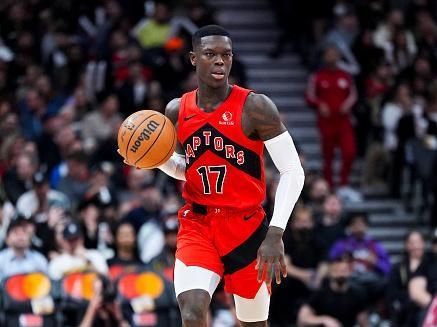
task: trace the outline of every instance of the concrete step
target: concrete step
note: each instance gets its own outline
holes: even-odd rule
[[[255,90],[259,90],[271,92],[279,92],[291,95],[293,93],[299,94],[303,94],[305,90],[306,85],[304,83],[300,83],[294,82],[295,83],[274,82],[266,80],[259,80],[255,81],[249,80],[249,85]]]
[[[218,11],[216,16],[218,21],[222,24],[226,26],[239,26],[243,25],[248,26],[266,26],[274,27],[276,23],[274,16],[270,10],[254,9],[249,9],[245,6],[240,6],[239,8],[229,9],[225,9]]]
[[[295,55],[288,55],[277,59],[273,59],[263,54],[253,54],[249,55],[245,54],[238,57],[247,65],[250,65],[250,68],[260,68],[269,69],[273,68],[282,69],[286,68],[288,69],[294,67],[299,67],[299,58]]]
[[[274,47],[275,43],[273,39],[272,39],[264,41],[264,40],[249,41],[249,40],[237,42],[235,40],[233,43],[233,52],[237,53],[235,54],[239,56],[242,52],[246,52],[250,54],[251,51],[254,54],[258,53],[263,52],[265,53],[269,51]]]
[[[235,46],[241,42],[256,41],[275,41],[278,36],[279,36],[279,32],[275,29],[251,29],[253,28],[247,29],[240,28],[238,29],[230,29],[229,32]]]
[[[306,104],[304,99],[300,97],[296,97],[278,96],[271,95],[270,92],[266,91],[266,95],[271,97],[272,101],[275,103],[278,108],[290,108],[291,111],[295,107],[306,108]]]
[[[395,229],[389,226],[384,226],[382,227],[370,227],[369,230],[369,235],[377,239],[387,239],[385,240],[394,239],[403,240],[403,239],[408,233],[411,229],[410,227],[404,226],[396,227]],[[424,227],[420,227],[417,229],[423,233],[426,233],[426,228]]]
[[[282,68],[270,69],[260,68],[256,68],[250,67],[247,72],[248,80],[263,79],[271,80],[274,79],[286,79],[289,81],[295,78],[301,78],[303,83],[304,81],[306,85],[307,74],[305,70],[300,68],[291,67],[287,69]]]

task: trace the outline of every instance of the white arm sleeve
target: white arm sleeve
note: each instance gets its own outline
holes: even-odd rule
[[[265,145],[272,159],[280,174],[280,178],[275,197],[274,210],[270,225],[285,229],[294,206],[298,199],[304,184],[304,171],[300,162],[296,148],[290,134],[287,131],[277,136],[264,142]]]
[[[176,179],[181,180],[186,180],[185,175],[186,164],[184,155],[176,153],[174,153],[167,162],[158,167],[159,169],[168,175]]]

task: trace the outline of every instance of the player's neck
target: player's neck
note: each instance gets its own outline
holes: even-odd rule
[[[229,95],[232,89],[231,85],[227,83],[222,87],[218,88],[212,88],[204,84],[199,83],[197,94],[197,103],[198,107],[203,109],[204,111],[209,112],[214,111]]]

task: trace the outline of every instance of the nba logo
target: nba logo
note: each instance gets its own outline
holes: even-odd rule
[[[231,112],[227,111],[223,113],[221,117],[222,119],[223,120],[218,123],[221,125],[234,125],[234,122],[232,120],[233,116]]]

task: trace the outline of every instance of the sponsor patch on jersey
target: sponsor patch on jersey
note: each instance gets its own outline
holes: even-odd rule
[[[223,119],[218,123],[221,125],[233,125],[235,124],[233,120],[233,116],[231,112],[227,111],[223,113],[221,117]]]

